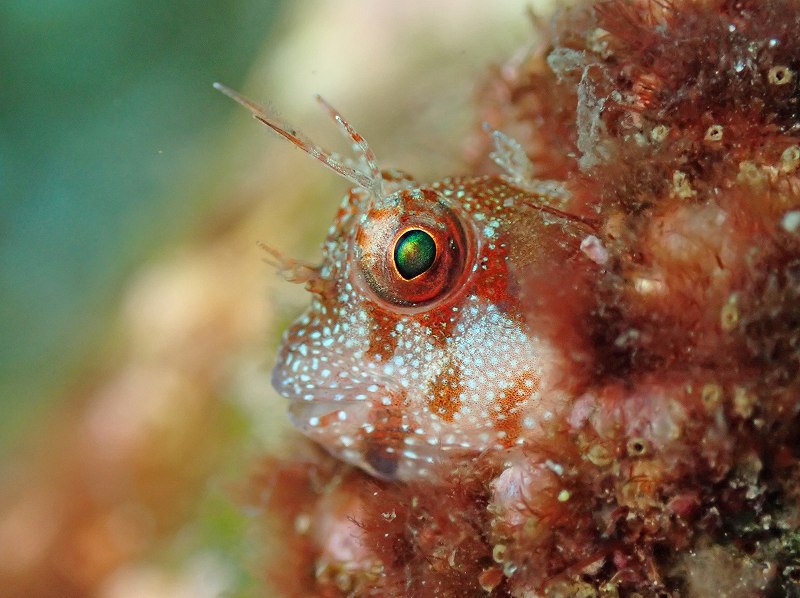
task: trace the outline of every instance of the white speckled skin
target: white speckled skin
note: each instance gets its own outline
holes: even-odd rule
[[[523,445],[539,420],[548,418],[548,405],[560,400],[557,385],[565,358],[554,342],[530,329],[527,306],[535,305],[536,286],[528,274],[547,261],[574,259],[583,236],[573,223],[549,216],[531,206],[542,200],[497,176],[471,179],[451,179],[419,187],[408,181],[394,181],[383,200],[371,201],[369,192],[354,188],[345,199],[323,246],[323,261],[309,287],[313,294],[311,306],[285,333],[272,379],[277,390],[291,400],[290,413],[295,426],[339,457],[379,477],[404,480],[433,473],[437,464],[452,457]],[[405,281],[392,266],[391,240],[408,227],[431,231],[448,266],[438,266],[443,277]],[[403,301],[407,292],[415,301]]]

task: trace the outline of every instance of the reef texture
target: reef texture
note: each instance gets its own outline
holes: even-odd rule
[[[690,596],[800,596],[800,178],[800,3],[792,0],[617,0],[582,5],[564,12],[541,35],[544,41],[483,79],[478,96],[478,119],[518,140],[531,160],[534,178],[556,182],[571,198],[559,207],[595,224],[581,245],[589,273],[567,298],[536,303],[536,320],[548,330],[571,329],[561,339],[565,359],[563,377],[568,396],[526,443],[438,463],[435,476],[401,483],[383,481],[320,453],[290,460],[271,459],[253,485],[253,502],[269,510],[284,544],[270,560],[269,578],[289,596]],[[490,136],[477,130],[465,149],[476,174],[490,172]]]

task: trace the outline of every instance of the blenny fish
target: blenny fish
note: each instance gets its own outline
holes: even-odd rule
[[[576,278],[568,273],[587,270],[581,243],[592,230],[591,218],[570,215],[556,206],[566,198],[566,189],[533,180],[525,153],[514,141],[498,131],[488,131],[496,141],[495,159],[506,173],[421,183],[398,171],[380,169],[367,143],[332,106],[317,98],[352,142],[361,160],[357,165],[342,161],[267,114],[261,107],[219,83],[215,87],[250,110],[255,118],[354,184],[346,194],[324,242],[320,266],[303,265],[267,248],[288,279],[304,283],[312,295],[310,307],[284,333],[273,375],[273,387],[291,401],[289,409],[293,424],[330,452],[380,478],[405,480],[430,475],[448,459],[523,445],[541,421],[552,417],[554,406],[567,390],[562,372],[581,356],[563,354],[557,336],[569,333],[562,322],[537,321],[539,302],[575,294]]]

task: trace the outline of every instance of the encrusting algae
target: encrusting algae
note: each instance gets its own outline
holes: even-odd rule
[[[479,88],[478,119],[487,123],[466,144],[473,173],[428,184],[380,167],[365,142],[339,114],[326,105],[360,152],[362,165],[350,167],[249,105],[259,119],[353,182],[325,242],[321,267],[302,270],[313,296],[310,308],[286,333],[273,382],[288,397],[293,423],[334,456],[310,451],[304,459],[269,459],[253,490],[271,489],[269,509],[283,521],[283,556],[270,562],[269,578],[289,596],[800,596],[800,178],[800,2],[786,0],[609,0],[565,9],[533,50],[490,74]]]

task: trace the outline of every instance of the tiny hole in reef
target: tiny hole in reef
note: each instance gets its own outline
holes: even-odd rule
[[[639,457],[645,455],[647,452],[647,443],[645,439],[639,438],[634,438],[629,441],[627,445],[627,451],[630,456],[635,457]]]

